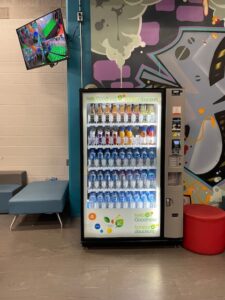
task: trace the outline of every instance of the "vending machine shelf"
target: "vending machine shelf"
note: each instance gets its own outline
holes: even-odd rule
[[[146,166],[131,166],[111,167],[108,166],[104,167],[88,167],[88,171],[95,171],[100,170],[105,171],[122,170],[126,171],[127,170],[156,170],[156,167],[154,166],[148,166],[144,165]]]
[[[122,188],[113,188],[103,189],[97,188],[99,189],[88,189],[89,194],[90,193],[94,192],[96,193],[101,192],[105,193],[106,192],[151,192],[156,191],[156,188],[132,188],[134,189],[130,188],[124,189],[125,188],[120,189]]]
[[[145,144],[146,145],[88,145],[88,149],[100,149],[100,148],[104,149],[109,148],[107,149],[112,149],[119,148],[117,149],[124,148],[130,148],[134,149],[139,148],[154,148],[158,147],[155,145],[151,145],[153,144],[149,145]]]
[[[111,127],[109,128],[118,127],[126,127],[130,126],[128,127],[143,126],[156,126],[157,128],[157,123],[154,122],[148,123],[135,122],[135,123],[130,122],[128,123],[89,123],[88,122],[87,127]]]

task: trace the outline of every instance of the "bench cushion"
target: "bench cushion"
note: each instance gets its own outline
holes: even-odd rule
[[[9,211],[9,201],[13,196],[14,195],[22,188],[22,186],[18,184],[0,184],[0,213],[8,213]]]
[[[0,171],[0,184],[18,184],[23,185],[23,186],[27,184],[27,175],[26,171]]]
[[[33,182],[29,184],[20,192],[10,199],[9,204],[9,210],[10,214],[24,214],[47,213],[59,213],[63,211],[65,203],[67,191],[68,183],[67,181],[62,181],[54,180],[56,181],[51,181]]]

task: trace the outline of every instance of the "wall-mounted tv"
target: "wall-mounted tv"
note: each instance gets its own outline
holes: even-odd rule
[[[65,30],[63,20],[61,9],[57,9],[41,17],[36,19],[21,27],[16,30],[18,35],[25,63],[28,70],[39,67],[43,66],[48,65],[52,66],[62,60],[68,59],[68,48]]]

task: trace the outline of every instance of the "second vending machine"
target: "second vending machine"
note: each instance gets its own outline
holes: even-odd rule
[[[118,89],[120,90],[95,89],[91,90],[81,90],[81,112],[82,130],[81,134],[82,156],[81,166],[82,172],[82,224],[81,237],[83,245],[90,245],[111,244],[129,242],[144,242],[182,238],[183,210],[183,188],[182,184],[183,166],[183,140],[184,136],[183,123],[184,106],[183,91],[178,89],[158,90],[130,90]]]

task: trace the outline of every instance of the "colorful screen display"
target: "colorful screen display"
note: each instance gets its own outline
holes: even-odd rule
[[[25,62],[27,69],[30,69],[47,65],[52,65],[60,61],[64,60],[68,58],[68,50],[65,31],[64,27],[62,14],[61,9],[57,9],[52,12],[37,19],[21,27],[16,30],[18,35],[19,39]]]

